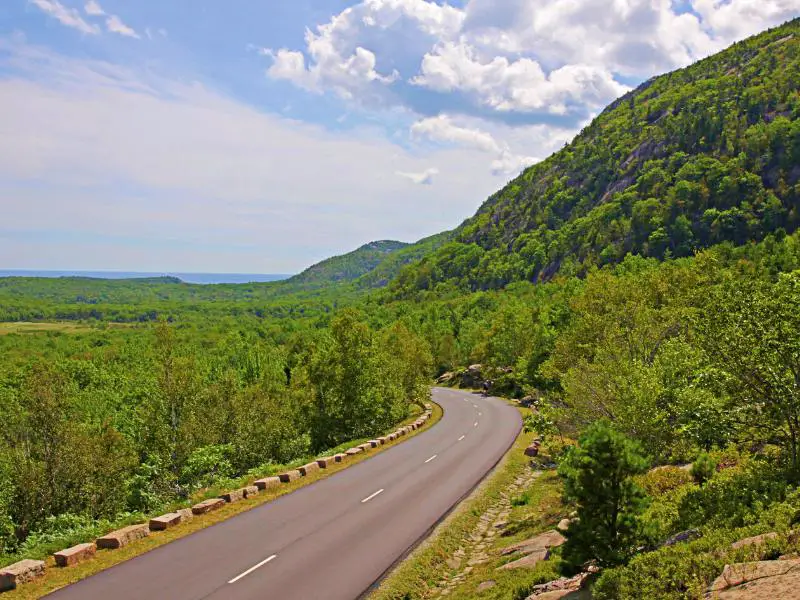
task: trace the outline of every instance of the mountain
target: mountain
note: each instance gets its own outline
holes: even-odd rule
[[[581,275],[593,267],[618,262],[629,253],[662,258],[686,256],[701,248],[725,242],[738,245],[760,240],[770,233],[797,230],[800,217],[800,18],[744,41],[698,63],[648,81],[610,105],[564,149],[528,169],[487,200],[475,215],[455,230],[452,241],[402,271],[390,288],[398,297],[445,284],[468,290],[500,288],[516,280],[546,281],[558,274]]]
[[[347,254],[332,257],[313,265],[297,275],[283,282],[286,286],[297,287],[322,287],[327,285],[353,281],[373,270],[387,258],[387,256],[408,247],[409,244],[397,241],[373,241]]]
[[[423,239],[391,253],[384,258],[375,268],[358,278],[355,283],[359,289],[385,287],[400,271],[406,265],[414,262],[430,254],[449,241],[453,237],[453,232],[447,231]]]

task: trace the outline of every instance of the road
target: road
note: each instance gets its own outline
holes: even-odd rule
[[[47,596],[54,600],[84,600],[93,598],[195,600],[205,599],[224,600],[354,600],[364,593],[440,521],[493,467],[513,443],[522,425],[518,411],[499,400],[465,392],[434,388],[432,398],[444,408],[444,416],[435,426],[373,457],[287,495],[130,560]]]

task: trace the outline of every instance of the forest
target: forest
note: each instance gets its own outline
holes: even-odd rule
[[[689,583],[718,566],[709,556],[744,530],[800,524],[800,95],[800,20],[742,42],[687,69],[653,79],[609,107],[570,145],[509,183],[458,229],[408,246],[366,247],[370,252],[313,271],[312,285],[269,284],[194,286],[170,279],[132,281],[0,279],[0,321],[70,323],[71,329],[0,335],[0,566],[71,536],[161,508],[203,489],[249,473],[267,474],[284,465],[389,428],[424,400],[435,377],[454,385],[471,365],[479,365],[497,395],[526,399],[534,406],[526,425],[551,441],[569,490],[572,442],[604,437],[603,422],[638,455],[629,485],[647,468],[690,463],[699,465],[696,477],[671,471],[638,487],[623,547],[610,554],[597,586],[597,598],[698,597]],[[701,541],[658,550],[664,539],[691,528],[702,532]]]

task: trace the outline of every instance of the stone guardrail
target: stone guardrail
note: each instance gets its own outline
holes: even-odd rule
[[[159,532],[178,526],[191,520],[196,516],[203,515],[216,510],[226,505],[256,496],[259,492],[273,489],[297,480],[321,469],[327,469],[335,464],[344,462],[350,457],[370,450],[395,440],[419,428],[432,416],[432,406],[426,403],[426,412],[410,425],[402,427],[388,435],[376,438],[339,454],[318,459],[300,467],[274,476],[257,480],[250,486],[227,492],[216,498],[211,498],[187,508],[152,518],[146,523],[131,525],[109,533],[92,543],[85,543],[57,552],[53,555],[56,566],[62,568],[71,566],[95,557],[98,549],[112,550],[121,548],[135,541],[149,536],[151,532]],[[46,571],[46,561],[26,559],[0,569],[0,593],[14,589],[18,586],[42,577]]]

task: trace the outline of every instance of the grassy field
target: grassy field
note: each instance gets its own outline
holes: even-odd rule
[[[264,492],[252,498],[226,505],[214,512],[196,517],[192,520],[175,528],[160,532],[152,532],[149,537],[137,541],[119,550],[98,550],[95,559],[70,567],[62,568],[56,567],[52,556],[46,558],[47,572],[43,578],[21,586],[15,590],[1,594],[3,600],[31,600],[40,598],[54,591],[161,546],[254,508],[332,475],[409,439],[433,426],[441,419],[443,412],[438,404],[432,403],[433,410],[431,418],[419,429],[405,436],[374,449],[348,458],[346,462],[333,465],[327,469],[314,472],[291,483],[283,485],[277,489]],[[192,500],[198,502],[200,498],[213,496],[208,489],[206,494],[199,493]],[[412,423],[419,415],[414,415],[397,427]],[[366,440],[355,440],[346,446],[354,447]],[[252,482],[241,480],[241,486],[248,485]]]
[[[63,333],[77,333],[97,329],[97,325],[92,325],[75,322],[0,322],[0,335],[17,334],[30,334],[54,332]],[[131,325],[122,323],[112,323],[103,325],[103,327],[112,328],[124,328],[131,327]]]

